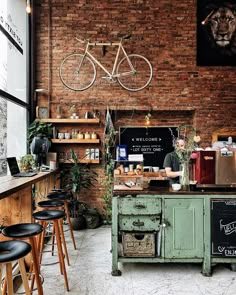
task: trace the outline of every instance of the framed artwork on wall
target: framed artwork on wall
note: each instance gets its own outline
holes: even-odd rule
[[[197,66],[236,66],[236,1],[232,0],[222,1],[224,0],[197,0]]]

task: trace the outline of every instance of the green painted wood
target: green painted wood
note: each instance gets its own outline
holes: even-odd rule
[[[151,196],[141,196],[135,197],[129,196],[131,197],[127,197],[121,198],[119,200],[119,210],[118,208],[119,213],[125,215],[125,214],[132,215],[132,214],[139,215],[146,215],[144,214],[150,215],[157,214],[161,212],[161,199],[154,196],[150,197]]]
[[[117,197],[113,197],[112,204],[112,274],[115,275],[119,272],[118,267],[118,220],[117,201],[118,198]]]
[[[164,254],[166,258],[200,258],[204,256],[203,249],[203,200],[201,199],[165,199],[164,214],[164,222],[167,226],[164,228],[165,242],[165,254]]]
[[[175,262],[192,263],[198,263],[202,262],[202,273],[207,276],[211,275],[211,267],[212,263],[229,263],[236,264],[236,258],[217,258],[211,257],[210,218],[210,205],[211,199],[236,199],[236,194],[222,193],[203,193],[193,194],[189,193],[177,194],[156,193],[150,192],[150,195],[142,192],[138,193],[136,192],[132,195],[129,191],[125,196],[122,191],[121,195],[114,194],[112,202],[112,275],[120,275],[121,273],[118,267],[118,262],[167,263]],[[161,247],[161,257],[136,257],[128,258],[120,256],[120,250],[121,246],[119,236],[122,232],[120,226],[122,227],[120,218],[129,218],[133,217],[139,219],[145,216],[147,219],[159,214],[161,212],[161,227],[160,229],[162,238]],[[144,225],[148,232],[153,224],[152,222],[148,222]],[[130,224],[129,228],[133,228]],[[139,205],[137,209],[136,204]]]
[[[119,218],[119,229],[125,231],[148,231],[146,232],[154,231],[158,231],[160,227],[160,217],[156,215],[152,215],[150,216],[146,215],[142,216],[143,215],[128,216],[124,215],[120,215]]]

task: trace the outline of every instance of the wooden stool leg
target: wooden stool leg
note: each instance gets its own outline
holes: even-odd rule
[[[30,240],[31,248],[32,248],[31,250],[33,262],[34,268],[33,266],[33,270],[35,274],[36,283],[37,285],[38,295],[43,295],[42,283],[40,277],[40,272],[39,259],[37,255],[37,247],[36,238],[34,237],[30,237],[29,242]],[[33,288],[32,284],[31,287],[32,288]],[[33,279],[32,281],[34,281]],[[32,292],[32,289],[31,290]]]
[[[52,257],[54,254],[54,250],[55,252],[54,248],[55,250],[55,233],[54,222],[52,226],[53,227],[52,230]]]
[[[63,273],[66,287],[67,291],[69,291],[69,288],[67,276],[65,265],[63,254],[62,248],[60,235],[59,222],[58,220],[54,220],[54,221],[56,236],[58,251],[58,253],[60,257],[60,259],[62,266]]]
[[[68,252],[67,249],[65,238],[63,228],[63,221],[62,219],[58,221],[61,234],[62,241],[64,250],[66,257],[68,266],[70,265]]]
[[[2,291],[1,295],[6,295],[7,284],[6,279],[5,279],[3,283],[2,290]],[[2,266],[5,264],[1,264],[0,268],[1,274],[1,281],[0,282],[2,282]]]
[[[69,226],[71,236],[74,247],[75,250],[76,248],[76,247],[74,235],[71,222],[70,217],[68,203],[67,201],[64,201],[64,205],[65,211],[67,218]]]
[[[9,295],[13,295],[13,284],[12,269],[12,264],[10,263],[6,263],[6,273],[5,278],[7,285],[7,294]]]
[[[28,282],[27,275],[25,267],[24,258],[22,258],[18,260],[20,270],[23,283],[25,291],[25,293],[26,295],[30,295],[31,293],[31,292],[29,288]]]
[[[42,232],[39,236],[38,242],[38,246],[37,249],[39,249],[39,256],[38,260],[39,262],[39,266],[41,265],[42,261],[43,250],[44,244],[45,233],[47,224],[48,223],[43,221],[39,223],[43,226],[43,230]]]
[[[0,264],[0,284],[2,280],[2,264]]]
[[[7,291],[7,285],[6,276],[3,283],[2,293],[0,294],[4,295],[8,294],[6,293]]]

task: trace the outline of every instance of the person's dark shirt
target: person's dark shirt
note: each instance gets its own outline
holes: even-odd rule
[[[172,152],[167,154],[166,155],[163,163],[163,167],[166,168],[171,168],[171,171],[177,172],[175,171],[180,171],[180,165],[178,157],[175,151]],[[173,183],[178,183],[179,181],[179,177],[174,177],[176,178],[169,178],[170,186]]]

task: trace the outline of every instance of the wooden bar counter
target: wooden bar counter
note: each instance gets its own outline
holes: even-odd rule
[[[19,223],[28,222],[32,222],[33,202],[33,197],[35,197],[40,200],[46,198],[48,193],[54,186],[57,182],[56,176],[58,172],[56,169],[55,171],[45,172],[40,172],[36,175],[32,177],[19,177],[5,176],[0,178],[0,226],[5,225],[3,226]],[[35,186],[35,196],[33,196],[33,190],[33,186]],[[1,235],[0,240],[4,239]]]

